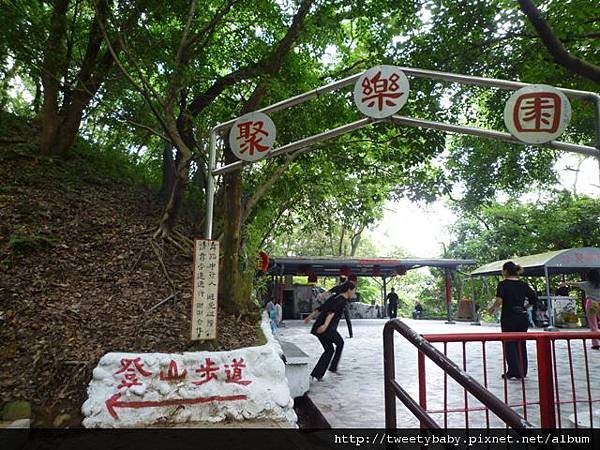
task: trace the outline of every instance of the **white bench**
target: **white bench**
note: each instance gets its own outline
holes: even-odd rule
[[[292,398],[303,396],[309,390],[310,382],[309,359],[307,354],[302,351],[298,346],[290,342],[282,341],[280,342],[285,359],[285,372]]]

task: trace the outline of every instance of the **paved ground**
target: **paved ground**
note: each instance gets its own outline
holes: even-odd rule
[[[352,427],[384,427],[384,414],[382,332],[385,321],[380,319],[353,320],[354,338],[349,340],[345,323],[340,322],[339,331],[346,341],[338,375],[328,372],[322,382],[312,381],[309,395],[333,428]],[[556,344],[558,393],[560,402],[571,401],[560,405],[560,418],[562,427],[572,427],[573,403],[573,391],[578,400],[594,399],[594,427],[600,427],[600,351],[587,350],[589,379],[587,375],[582,341],[572,341],[571,350],[573,365],[572,378],[569,362],[569,350],[565,340]],[[513,405],[519,414],[524,414],[522,403],[538,402],[535,344],[531,340],[528,344],[529,373],[524,383],[514,380],[505,383],[499,376],[503,371],[501,343],[486,343],[486,371],[489,389],[501,399]],[[397,382],[418,400],[417,355],[415,348],[397,333],[395,339],[396,370]],[[309,327],[300,321],[286,321],[286,327],[281,329],[281,339],[293,342],[311,357],[311,370],[323,350],[316,338],[309,333]],[[468,323],[445,324],[440,321],[415,320],[404,319],[406,323],[422,334],[480,332],[500,332],[499,325],[472,326]],[[444,409],[444,373],[432,363],[427,363],[427,401],[429,410]],[[484,384],[482,343],[468,343],[466,347],[467,372],[478,381]],[[447,409],[464,409],[465,392],[458,384],[447,377]],[[418,427],[418,422],[398,400],[398,427]],[[463,366],[462,343],[449,343],[446,354],[459,366]],[[469,427],[486,427],[486,415],[484,411],[471,411],[468,415]],[[447,427],[465,427],[465,412],[454,412],[446,415]],[[539,406],[527,405],[527,420],[539,426]],[[579,423],[584,419],[589,427],[589,403],[580,403],[577,409]],[[503,424],[490,412],[489,419],[492,427],[499,427]],[[482,406],[469,394],[468,407]],[[433,416],[443,427],[445,418],[442,412]],[[443,351],[443,344],[436,344],[439,349]]]

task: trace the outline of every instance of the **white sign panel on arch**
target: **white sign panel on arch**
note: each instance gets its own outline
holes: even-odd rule
[[[553,87],[539,84],[524,87],[513,93],[506,103],[504,111],[504,121],[509,132],[520,141],[531,144],[541,144],[549,142],[559,137],[567,127],[571,116],[571,106],[565,94]]]
[[[274,123],[266,114],[258,112],[253,112],[238,118],[232,127],[229,134],[229,143],[232,151],[239,159],[252,162],[259,160],[266,156],[276,140],[276,129]]]
[[[397,66],[381,65],[367,70],[357,81],[354,88],[354,101],[360,111],[366,116],[379,119],[391,116],[399,111],[407,101],[409,92],[409,83],[405,74]]]

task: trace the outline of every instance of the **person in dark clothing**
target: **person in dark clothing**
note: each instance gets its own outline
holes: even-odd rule
[[[349,335],[349,338],[353,338],[353,332],[351,320],[350,315],[348,308],[349,300],[344,309],[343,313],[346,323]],[[341,286],[343,286],[347,279],[344,275],[340,279],[340,283],[332,288],[327,292],[331,295],[326,296],[326,300],[339,294]]]
[[[537,305],[538,297],[534,290],[527,284],[518,278],[523,269],[510,260],[503,265],[502,273],[504,278],[498,285],[494,304],[487,310],[492,313],[501,306],[501,316],[500,320],[502,332],[526,332],[529,326],[527,310],[525,306],[526,301],[531,305]],[[505,354],[507,369],[506,373],[502,374],[502,378],[511,379],[511,378],[522,379],[527,375],[528,363],[526,345],[526,341],[508,341],[505,345]]]
[[[352,281],[347,281],[337,288],[337,295],[329,297],[323,304],[304,320],[305,324],[318,315],[317,319],[313,325],[311,331],[320,341],[324,349],[324,351],[310,375],[320,381],[329,367],[329,371],[336,373],[341,356],[344,344],[344,340],[337,331],[337,327],[342,314],[343,314],[349,299],[353,297],[356,286]]]
[[[415,306],[413,312],[413,319],[420,319],[422,315],[423,309],[423,308],[419,301],[416,301]]]
[[[390,293],[387,295],[386,299],[388,303],[388,316],[392,319],[397,317],[397,311],[399,298],[397,294],[396,295],[395,290],[392,286]]]

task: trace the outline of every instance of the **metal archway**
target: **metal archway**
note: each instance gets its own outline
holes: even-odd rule
[[[273,149],[263,159],[279,156],[296,150],[307,151],[311,145],[339,136],[375,123],[388,122],[398,125],[431,129],[504,141],[523,144],[509,133],[505,132],[420,119],[396,115],[381,119],[365,118]],[[215,176],[237,170],[250,163],[242,160],[216,168],[216,159],[217,134],[230,128],[238,118],[216,125],[210,132],[209,161],[207,180],[207,198],[205,228],[205,239],[211,239],[214,208]],[[397,68],[411,77],[453,82],[512,90],[523,88],[532,84],[506,80],[487,78],[405,67]],[[582,145],[559,141],[551,141],[542,145],[537,145],[595,157],[598,161],[600,170],[600,95],[592,92],[560,88],[556,88],[568,97],[586,100],[594,104],[596,118],[595,123],[596,147]],[[302,103],[326,93],[336,91],[353,84],[364,73],[359,73],[255,111],[265,113],[279,111]]]

